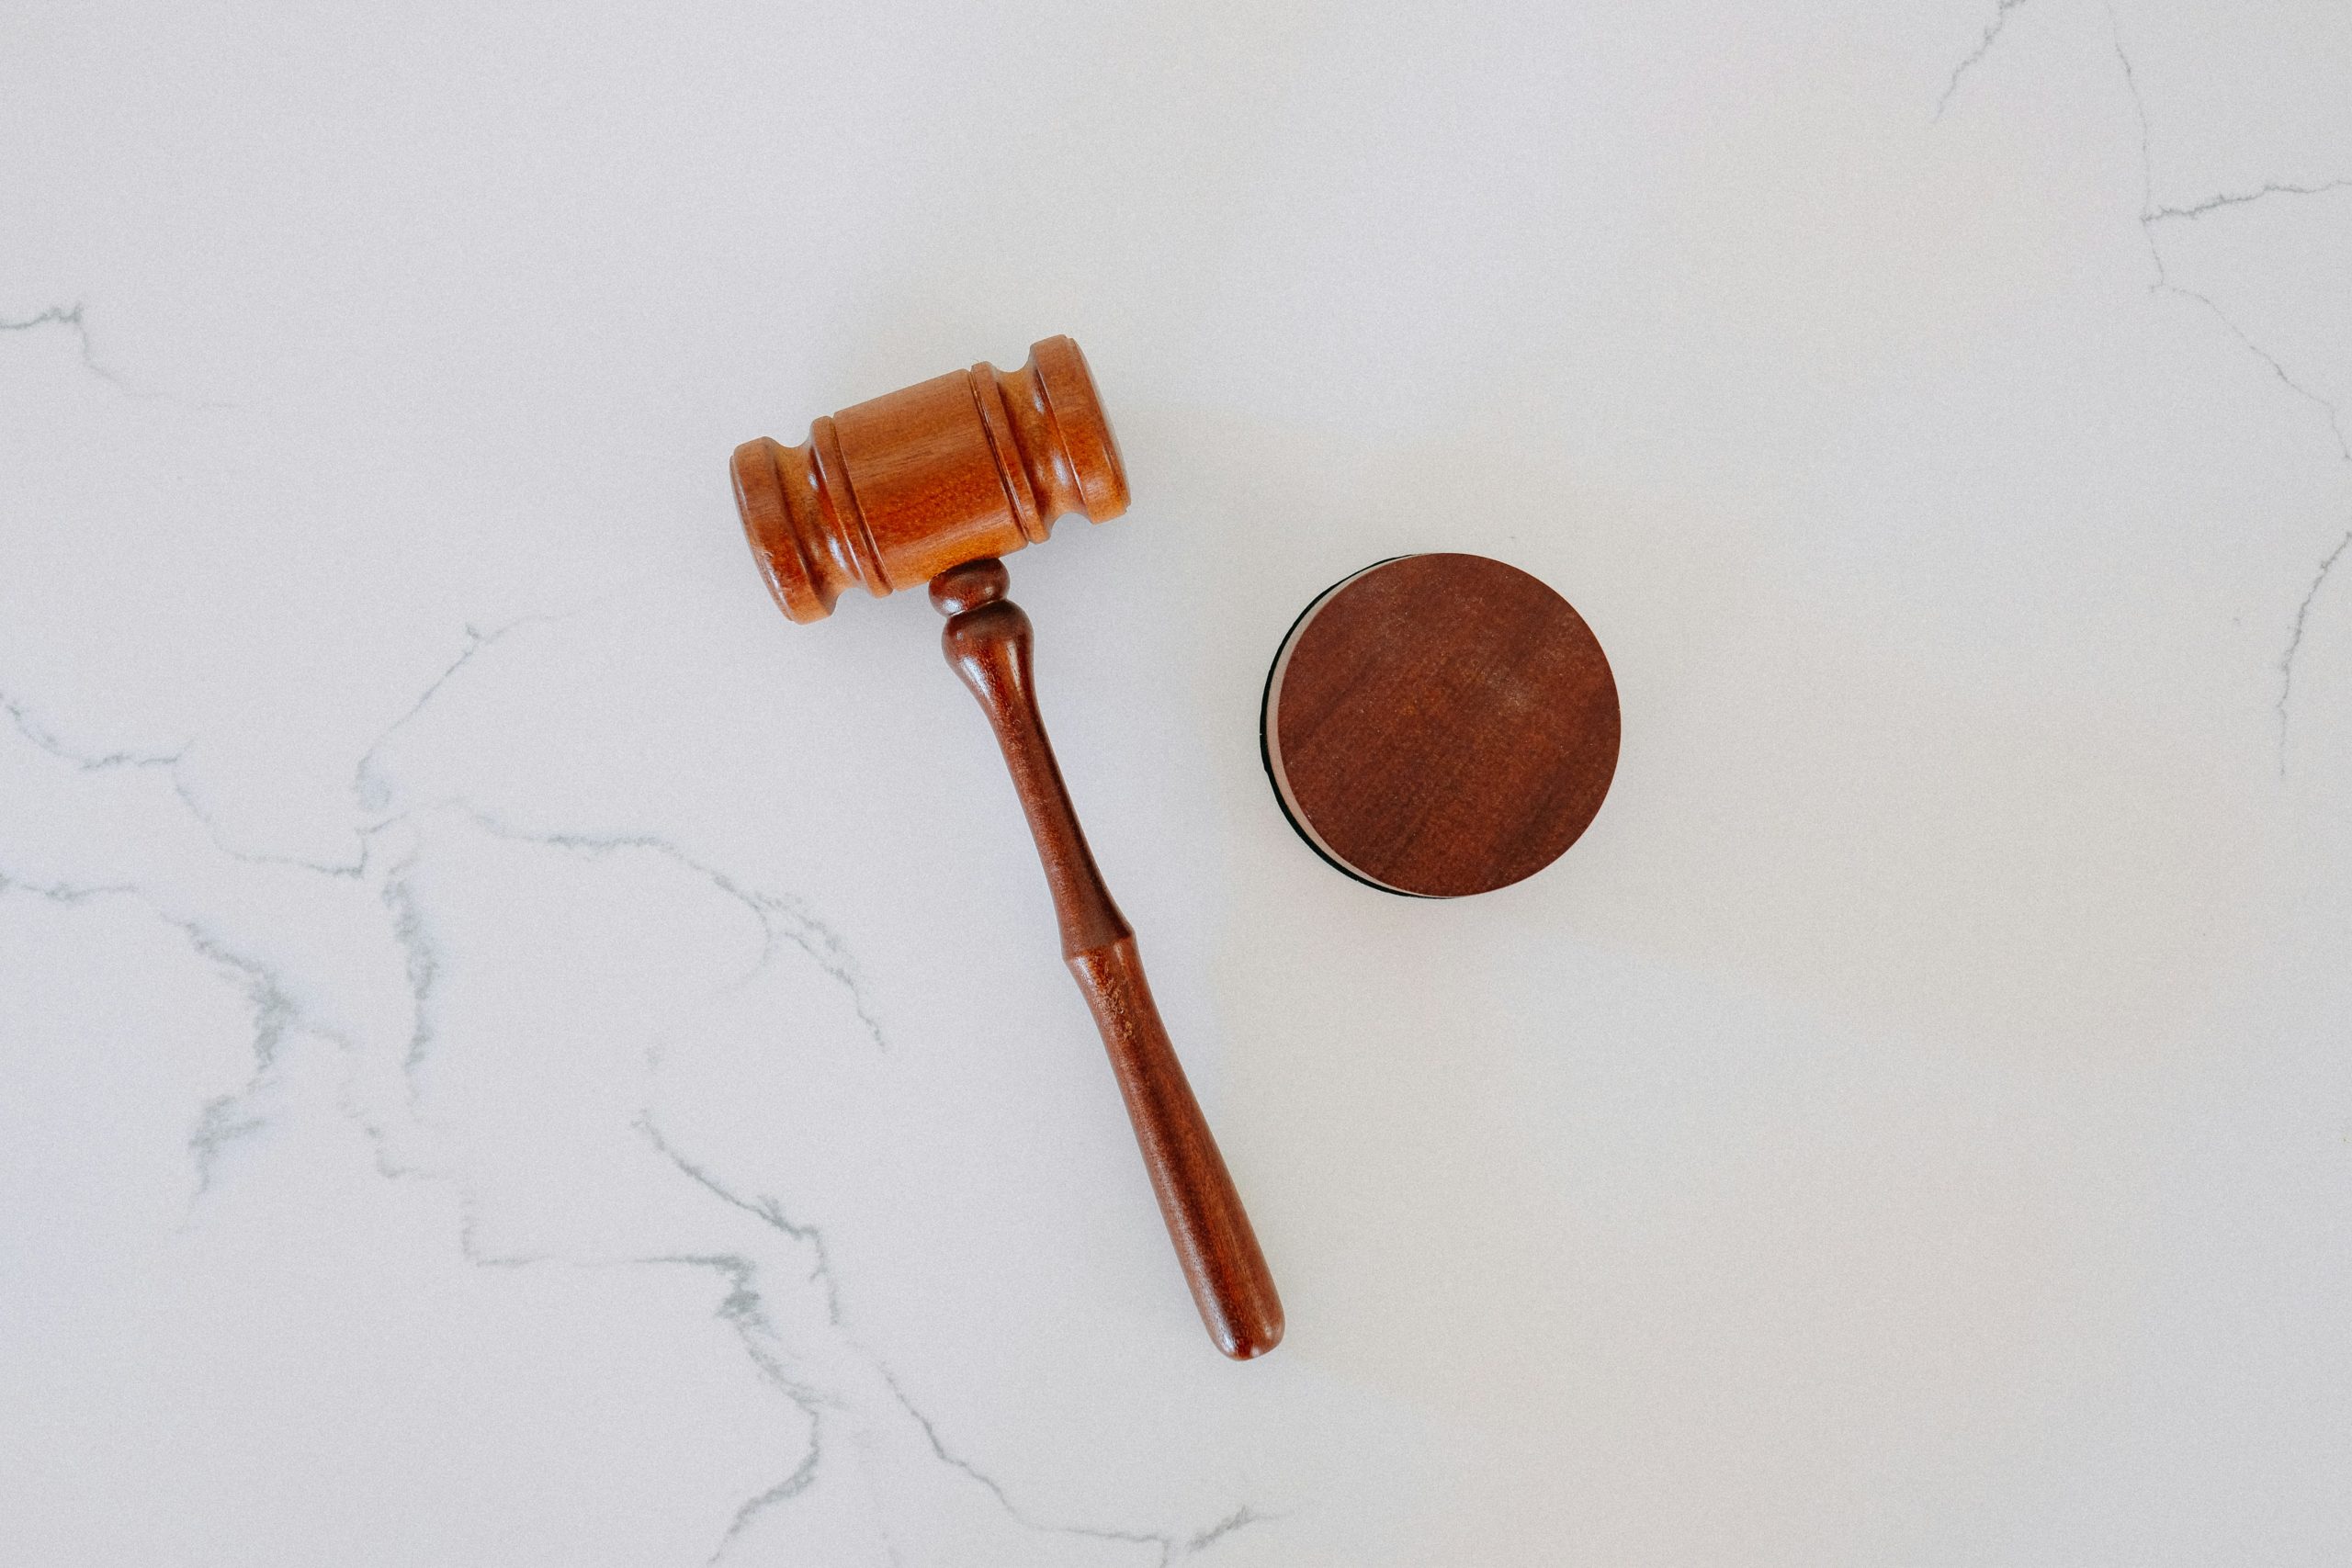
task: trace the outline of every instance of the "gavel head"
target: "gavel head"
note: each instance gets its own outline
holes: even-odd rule
[[[763,437],[737,447],[732,461],[735,491],[747,536],[778,604],[794,622],[825,618],[844,589],[860,582],[876,598],[922,583],[963,562],[1004,555],[1047,537],[1056,520],[1073,512],[1099,524],[1125,512],[1129,495],[1122,461],[1084,356],[1071,338],[1057,335],[1033,344],[1027,364],[1005,373],[984,362],[814,420],[807,442],[794,448]]]

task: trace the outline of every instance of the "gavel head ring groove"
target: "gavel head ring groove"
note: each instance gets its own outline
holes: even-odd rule
[[[876,598],[920,584],[963,562],[1004,555],[1047,537],[1056,520],[1073,513],[1102,523],[1125,512],[1129,492],[1121,457],[1084,355],[1069,336],[1053,336],[1032,344],[1028,362],[1010,373],[982,362],[814,420],[807,442],[791,448],[765,437],[744,443],[732,455],[735,492],[746,534],[774,596],[787,618],[807,624],[827,616],[844,590],[861,584]]]

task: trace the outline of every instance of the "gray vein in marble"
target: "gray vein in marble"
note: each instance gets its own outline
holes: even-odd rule
[[[55,325],[70,330],[78,340],[81,361],[89,371],[128,396],[143,397],[153,395],[135,389],[116,372],[99,362],[95,356],[90,335],[85,317],[85,303],[78,301],[70,307],[51,307],[31,317],[15,321],[0,320],[0,332],[30,331],[43,326]]]
[[[718,1310],[718,1315],[736,1328],[752,1361],[763,1375],[820,1425],[824,1409],[838,1403],[826,1393],[795,1375],[763,1340],[782,1344],[784,1339],[766,1312],[764,1301],[757,1286],[758,1263],[737,1253],[663,1255],[632,1260],[639,1265],[678,1265],[716,1270],[729,1281],[729,1290]]]
[[[211,808],[198,797],[180,769],[194,741],[169,754],[120,753],[89,759],[61,745],[15,701],[5,704],[18,729],[44,749],[85,772],[119,766],[169,768],[174,792],[220,852],[243,863],[299,870],[344,880],[364,881],[370,865],[374,834],[400,819],[396,815],[356,829],[357,851],[351,860],[325,862],[272,852],[243,849],[227,840]],[[406,710],[376,736],[354,768],[352,789],[363,810],[380,811],[390,803],[390,786],[376,767],[379,754],[395,735],[416,718],[449,682],[477,656],[524,626],[564,619],[561,614],[537,613],[518,616],[484,634],[470,623],[464,628],[466,642],[457,658],[430,682]]]
[[[478,656],[522,626],[563,619],[562,615],[533,614],[515,617],[485,633],[469,622],[464,627],[465,644],[453,660],[424,687],[410,706],[376,736],[355,766],[352,784],[353,794],[364,809],[380,812],[390,801],[390,786],[377,769],[379,754],[397,734],[416,719],[451,681]]]
[[[711,1564],[719,1562],[747,1529],[765,1511],[797,1496],[813,1483],[818,1472],[820,1450],[813,1442],[809,1450],[797,1469],[774,1486],[748,1500],[741,1506],[708,1560]]]
[[[2208,295],[2161,278],[2155,288],[2191,300],[2204,307],[2251,353],[2264,363],[2286,389],[2317,407],[2325,420],[2341,459],[2352,464],[2352,434],[2347,432],[2336,403],[2299,381],[2275,355],[2257,343]]]
[[[933,1456],[982,1486],[1007,1516],[1027,1529],[1158,1549],[1161,1567],[1202,1551],[1238,1529],[1271,1517],[1245,1506],[1195,1535],[1068,1525],[1037,1519],[1016,1504],[1001,1483],[947,1447],[933,1420],[913,1403],[892,1371],[850,1335],[843,1325],[829,1253],[819,1227],[791,1221],[774,1197],[747,1198],[673,1145],[647,1111],[636,1121],[638,1132],[683,1175],[723,1202],[811,1250],[815,1265],[809,1279],[825,1289],[829,1321],[919,1429]],[[803,1386],[786,1377],[751,1338],[752,1328],[773,1337],[775,1329],[759,1310],[759,1295],[752,1283],[756,1267],[748,1259],[733,1255],[646,1260],[694,1262],[728,1271],[733,1289],[721,1314],[736,1320],[756,1361],[821,1425],[821,1418]],[[775,1487],[746,1502],[719,1548],[722,1552],[763,1507],[798,1494],[813,1477],[819,1455],[814,1451],[799,1471]]]
[[[2352,464],[2352,439],[2336,403],[2297,380],[2273,354],[2257,343],[2210,296],[2176,283],[2169,276],[2155,231],[2157,223],[2174,220],[2193,220],[2216,209],[2244,204],[2275,195],[2315,196],[2352,186],[2352,180],[2337,180],[2308,186],[2272,182],[2248,193],[2221,195],[2186,208],[2161,208],[2155,201],[2150,119],[2134,66],[2126,50],[2119,19],[2111,4],[2108,7],[2115,52],[2138,122],[2143,192],[2138,220],[2156,276],[2150,289],[2183,297],[2202,306],[2250,352],[2263,362],[2282,385],[2323,412],[2341,459]],[[2313,603],[2352,538],[2350,532],[2322,559],[2297,610],[2278,665],[2281,684],[2276,705],[2278,771],[2283,779],[2288,770],[2290,712],[2294,668]]]
[[[51,890],[52,901],[72,902],[104,892],[134,897],[186,939],[193,950],[239,981],[253,1014],[254,1069],[243,1090],[215,1098],[201,1107],[187,1145],[197,1178],[191,1206],[210,1191],[219,1157],[228,1144],[263,1130],[268,1120],[251,1109],[251,1098],[266,1085],[284,1041],[298,1027],[348,1050],[352,1041],[306,1015],[293,1001],[280,973],[251,955],[236,951],[196,919],[174,914],[136,882]],[[96,773],[122,770],[163,770],[170,779],[174,795],[219,853],[242,863],[293,869],[337,879],[359,880],[368,871],[373,836],[385,823],[360,831],[360,853],[353,862],[333,863],[239,848],[227,840],[209,808],[190,790],[180,771],[195,742],[190,741],[169,752],[112,751],[94,754],[71,746],[33,715],[29,703],[0,693],[0,705],[19,734],[40,751],[81,773]],[[343,1109],[371,1140],[379,1170],[388,1178],[419,1174],[391,1160],[385,1128],[347,1102]],[[416,978],[417,948],[409,946],[413,987]],[[406,933],[422,940],[421,925]]]
[[[2276,708],[2278,736],[2278,770],[2281,779],[2287,775],[2289,758],[2290,701],[2292,690],[2295,662],[2304,637],[2308,619],[2314,603],[2341,558],[2352,545],[2352,530],[2348,530],[2322,561],[2295,615],[2289,639],[2279,660],[2280,687]]]
[[[359,831],[359,853],[348,862],[323,862],[274,852],[242,849],[227,840],[211,808],[197,797],[175,766],[172,774],[174,791],[219,851],[228,857],[246,864],[298,870],[328,877],[357,882],[364,878],[368,868],[371,828]]]
[[[198,798],[180,769],[195,745],[191,739],[167,754],[119,750],[94,755],[71,747],[33,716],[28,703],[0,691],[0,711],[6,711],[17,732],[48,755],[79,772],[94,773],[119,770],[164,770],[175,795],[220,852],[243,863],[288,867],[337,877],[356,878],[364,874],[368,859],[364,832],[360,856],[352,863],[322,863],[266,852],[243,850],[227,841],[210,807]]]
[[[2138,124],[2143,190],[2138,220],[2156,276],[2150,291],[2170,293],[2200,304],[2251,353],[2263,362],[2284,387],[2320,409],[2325,418],[2340,457],[2352,464],[2352,442],[2335,403],[2297,380],[2273,354],[2257,343],[2211,297],[2171,280],[2155,232],[2162,210],[2155,201],[2150,121],[2135,69],[2125,48],[2120,22],[2111,5],[2107,8],[2113,35],[2113,49],[2123,75]]]
[[[209,1190],[218,1156],[228,1144],[263,1130],[267,1121],[251,1110],[250,1097],[267,1083],[288,1033],[305,1022],[277,969],[235,950],[199,920],[168,911],[138,884],[122,882],[96,884],[38,883],[0,870],[0,894],[20,891],[59,905],[74,906],[99,897],[124,897],[140,903],[156,919],[180,934],[193,953],[238,983],[252,1016],[251,1049],[254,1065],[245,1088],[233,1094],[214,1097],[201,1108],[187,1144],[197,1179],[191,1203]]]
[[[1246,1506],[1193,1535],[1057,1524],[1027,1515],[995,1479],[947,1448],[933,1422],[910,1402],[893,1373],[843,1328],[836,1278],[821,1230],[793,1220],[772,1195],[744,1196],[673,1145],[647,1113],[638,1130],[680,1175],[805,1251],[840,1350],[851,1356],[842,1375],[880,1385],[864,1404],[880,1404],[882,1388],[918,1430],[932,1454],[980,1486],[1004,1513],[1025,1529],[1157,1550],[1163,1568],[1265,1517]],[[0,874],[0,892],[23,891],[64,905],[107,895],[137,897],[182,933],[197,952],[241,983],[254,1017],[254,1077],[243,1091],[207,1100],[188,1142],[201,1195],[224,1148],[265,1126],[250,1098],[264,1086],[289,1032],[301,1027],[336,1040],[305,1018],[279,972],[227,944],[202,923],[164,911],[137,883],[39,884]],[[460,800],[441,803],[491,835],[595,857],[628,850],[654,853],[692,873],[754,915],[763,931],[761,956],[745,981],[767,968],[782,942],[789,941],[844,988],[876,1047],[888,1047],[841,935],[797,901],[751,887],[667,839],[650,833],[599,835],[525,830]],[[717,1312],[735,1331],[757,1371],[809,1417],[809,1450],[788,1474],[740,1505],[711,1555],[724,1557],[764,1513],[805,1493],[820,1472],[830,1414],[848,1406],[796,1372],[760,1291],[760,1264],[740,1252],[682,1252],[617,1260],[631,1266],[686,1267],[716,1272],[727,1284]],[[408,1085],[406,1114],[420,1122],[418,1071],[439,1041],[434,1002],[444,960],[412,879],[424,852],[414,848],[382,873],[377,894],[404,961],[412,1019],[401,1068]],[[0,698],[15,728],[31,745],[83,773],[149,767],[168,771],[177,797],[220,852],[237,861],[284,866],[348,882],[369,877],[375,835],[414,813],[390,815],[359,829],[360,853],[349,863],[329,863],[239,850],[225,842],[207,808],[178,779],[187,746],[171,753],[83,753],[66,745],[15,698]],[[388,1179],[447,1181],[456,1190],[460,1213],[458,1250],[473,1267],[514,1268],[565,1260],[540,1255],[492,1253],[481,1244],[479,1201],[458,1175],[396,1163],[390,1156],[387,1130],[350,1101],[337,1102],[371,1142],[378,1170]],[[392,797],[379,760],[390,737],[412,723],[476,657],[525,622],[554,616],[526,616],[487,634],[469,626],[463,649],[354,765],[353,790],[363,809],[381,810]]]
[[[1163,1531],[1124,1530],[1100,1527],[1060,1524],[1035,1518],[1014,1503],[1001,1483],[944,1445],[934,1423],[910,1400],[894,1374],[877,1362],[876,1370],[899,1405],[915,1421],[935,1458],[983,1486],[1009,1517],[1031,1530],[1159,1549],[1159,1568],[1196,1553],[1249,1525],[1272,1518],[1245,1505],[1217,1523],[1190,1536]]]
[[[354,1098],[351,1084],[347,1079],[337,1097],[336,1109],[343,1117],[358,1130],[369,1144],[372,1162],[379,1175],[388,1180],[421,1179],[433,1174],[421,1167],[404,1162],[395,1156],[392,1148],[392,1132]]]
[[[1001,1483],[946,1446],[931,1418],[913,1404],[896,1377],[886,1366],[876,1369],[896,1401],[920,1428],[932,1452],[940,1461],[966,1475],[990,1494],[1002,1510],[1023,1527],[1043,1533],[1066,1534],[1141,1546],[1159,1546],[1161,1563],[1167,1563],[1179,1544],[1178,1539],[1162,1532],[1126,1531],[1093,1527],[1059,1525],[1034,1518],[1014,1503]]]
[[[2352,178],[2340,178],[2315,185],[2267,183],[2252,191],[2219,194],[2187,207],[2157,207],[2147,212],[2144,221],[2195,220],[2214,210],[2252,203],[2272,196],[2315,196],[2352,188]]]
[[[37,748],[81,773],[97,773],[123,769],[175,768],[186,753],[187,746],[170,753],[147,753],[121,750],[96,755],[81,752],[66,745],[58,736],[33,717],[27,703],[8,693],[0,692],[0,711],[6,711],[16,729]]]
[[[40,883],[0,870],[0,895],[17,891],[59,905],[74,906],[100,897],[127,896],[144,899],[144,896],[136,886],[121,883],[82,885],[57,883]]]
[[[688,1159],[669,1142],[648,1112],[641,1112],[633,1125],[649,1143],[682,1173],[724,1202],[750,1214],[812,1252],[812,1264],[808,1281],[823,1286],[830,1322],[837,1327],[842,1325],[838,1291],[824,1237],[818,1227],[791,1221],[775,1197],[763,1194],[756,1201],[745,1199],[713,1178],[703,1167]]]
[[[200,1198],[211,1189],[215,1164],[226,1145],[265,1130],[267,1120],[250,1111],[245,1093],[215,1097],[204,1106],[197,1126],[188,1138],[188,1149],[197,1172],[196,1198]]]
[[[238,977],[242,982],[254,1021],[254,1053],[258,1070],[266,1071],[275,1066],[279,1049],[288,1032],[301,1019],[277,972],[258,961],[235,952],[196,921],[164,914],[162,918],[183,931],[194,951]]]
[[[1940,121],[1966,74],[1985,58],[2007,26],[2011,13],[2025,5],[2028,0],[1996,0],[1995,16],[1984,27],[1980,40],[1972,51],[1954,66],[1945,88],[1939,99],[1932,118]]]
[[[717,1563],[763,1513],[803,1493],[815,1481],[823,1459],[826,1409],[836,1402],[792,1374],[763,1341],[782,1343],[757,1286],[758,1264],[738,1253],[664,1255],[633,1259],[633,1263],[649,1266],[679,1266],[713,1270],[726,1280],[728,1288],[716,1314],[731,1326],[760,1374],[786,1395],[809,1419],[808,1450],[790,1475],[741,1503],[707,1561]]]
[[[650,852],[667,859],[706,881],[748,910],[763,928],[763,947],[758,960],[736,984],[746,984],[765,970],[774,958],[779,936],[801,950],[819,968],[844,988],[864,1028],[877,1049],[888,1051],[888,1043],[869,1004],[847,945],[839,933],[799,901],[747,886],[721,869],[697,858],[666,838],[648,833],[594,834],[526,829],[458,800],[450,804],[465,811],[476,826],[494,836],[596,857],[625,851]]]
[[[784,1389],[811,1419],[809,1452],[795,1471],[775,1485],[743,1502],[708,1560],[715,1564],[763,1512],[798,1495],[814,1482],[821,1458],[823,1431],[822,1399],[791,1377],[752,1338],[754,1331],[776,1337],[753,1286],[756,1268],[747,1258],[727,1256],[732,1290],[720,1314],[735,1325],[748,1352],[764,1375]],[[812,1253],[810,1282],[822,1284],[831,1325],[841,1327],[840,1303],[829,1254],[819,1228],[793,1222],[771,1195],[749,1201],[723,1184],[671,1144],[647,1110],[633,1123],[642,1137],[680,1172],[713,1196],[763,1223]]]
[[[1245,1505],[1215,1525],[1191,1537],[1184,1546],[1183,1555],[1196,1554],[1223,1538],[1250,1525],[1268,1521],[1275,1516],[1261,1514]]]
[[[432,993],[439,976],[440,959],[408,878],[416,859],[413,854],[389,872],[379,897],[391,918],[393,938],[403,953],[413,1010],[411,1036],[402,1066],[409,1077],[412,1100],[416,1094],[415,1074],[429,1054],[436,1037],[431,1011]]]
[[[254,1069],[246,1087],[235,1094],[217,1097],[204,1106],[187,1145],[198,1179],[191,1204],[210,1190],[218,1160],[226,1145],[264,1130],[268,1121],[251,1108],[251,1097],[266,1086],[288,1034],[303,1021],[277,972],[258,961],[234,952],[196,922],[162,914],[165,920],[180,929],[195,952],[241,980],[252,1017]]]
[[[485,1269],[513,1269],[571,1261],[548,1253],[492,1252],[481,1245],[481,1218],[479,1197],[455,1173],[418,1169],[405,1173],[401,1179],[443,1183],[453,1189],[459,1212],[458,1245],[461,1257],[471,1266]]]

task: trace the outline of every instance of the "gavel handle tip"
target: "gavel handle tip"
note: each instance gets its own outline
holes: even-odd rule
[[[1131,935],[1072,956],[1069,963],[1090,1006],[1112,1063],[1167,1228],[1203,1321],[1219,1349],[1233,1359],[1252,1359],[1279,1345],[1285,1325],[1281,1303],[1247,1213],[1160,1019]]]

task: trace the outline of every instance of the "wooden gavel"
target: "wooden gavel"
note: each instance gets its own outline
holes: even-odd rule
[[[981,363],[817,419],[797,448],[763,437],[738,446],[731,459],[737,500],[752,550],[784,614],[797,623],[824,619],[846,587],[861,583],[877,598],[922,581],[944,616],[945,656],[987,712],[1028,821],[1058,917],[1065,957],[1090,1005],[1112,1062],[1164,1219],[1199,1312],[1221,1351],[1240,1359],[1272,1349],[1283,1333],[1283,1309],[1251,1226],[1152,1000],[1131,929],[1103,884],[1070,801],[1033,694],[1030,620],[1006,595],[1010,578],[999,557],[1047,538],[1055,521],[1073,512],[1099,524],[1125,512],[1129,495],[1121,458],[1083,354],[1067,335],[1033,344],[1029,362],[1010,373]]]

